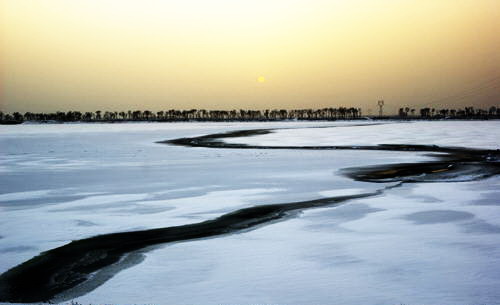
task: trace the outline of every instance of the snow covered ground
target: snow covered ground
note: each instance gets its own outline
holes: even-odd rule
[[[227,143],[243,143],[251,145],[276,145],[281,146],[294,145],[298,146],[333,145],[366,145],[389,144],[422,144],[461,147],[469,147],[495,149],[500,148],[500,121],[477,121],[473,122],[459,121],[423,121],[419,122],[391,122],[378,125],[366,125],[365,127],[344,125],[343,128],[319,128],[313,132],[313,137],[310,129],[282,129],[270,134],[242,139],[228,139]]]
[[[79,124],[0,126],[0,273],[42,252],[78,239],[100,234],[200,222],[244,207],[269,203],[282,203],[373,191],[392,184],[357,182],[338,174],[345,167],[431,160],[424,153],[376,151],[245,150],[183,147],[154,143],[163,140],[234,130],[258,128],[283,128],[271,134],[226,140],[232,143],[246,143],[254,145],[354,145],[377,144],[435,144],[449,146],[500,148],[500,122],[445,122],[392,123],[372,126],[356,126],[359,122],[213,123]],[[75,299],[82,304],[298,304],[500,304],[500,177],[473,182],[408,184],[385,191],[383,195],[350,201],[341,206],[307,210],[298,217],[266,225],[248,232],[157,247],[146,253],[142,262],[120,272],[95,290]],[[334,128],[289,128],[330,126]]]

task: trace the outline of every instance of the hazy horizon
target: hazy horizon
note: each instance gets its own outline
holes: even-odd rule
[[[96,111],[191,109],[235,109],[361,107],[365,114],[377,112],[376,100],[385,99],[387,112],[393,113],[398,107],[481,107],[498,106],[500,99],[500,2],[496,0],[400,0],[309,1],[277,0],[230,1],[175,0],[171,1],[148,0],[26,1],[0,0],[0,73],[0,110],[8,112],[48,112],[62,110]]]

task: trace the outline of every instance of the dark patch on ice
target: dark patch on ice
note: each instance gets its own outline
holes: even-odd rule
[[[472,251],[480,253],[484,255],[493,255],[497,256],[498,254],[498,248],[491,245],[480,244],[476,243],[472,240],[473,241],[461,242],[452,242],[445,244],[448,246],[458,247],[465,250]],[[442,246],[439,242],[436,246]]]
[[[128,209],[121,209],[113,211],[115,212],[125,212],[137,214],[152,214],[159,213],[175,209],[175,207],[167,206],[162,207],[140,206],[136,206]]]
[[[350,264],[356,264],[364,262],[361,258],[351,255],[343,254],[339,254],[337,249],[335,245],[323,245],[325,246],[316,247],[307,250],[307,254],[301,258],[311,261],[320,265],[326,268],[336,268]]]
[[[221,189],[219,186],[218,188],[214,188],[209,190],[171,190],[173,191],[165,194],[156,194],[152,196],[149,198],[142,200],[146,202],[149,201],[170,200],[172,200],[181,198],[192,197],[199,197],[207,194],[212,191]]]
[[[435,203],[442,202],[442,200],[430,195],[424,195],[411,193],[413,187],[412,184],[407,184],[399,188],[394,190],[393,193],[397,195],[399,195],[405,198],[411,199],[415,199],[421,202],[426,203]]]
[[[318,217],[325,218],[331,220],[337,220],[341,222],[345,222],[357,220],[364,218],[368,214],[377,212],[384,211],[384,209],[374,208],[366,204],[357,203],[355,204],[345,205],[334,209],[330,209],[322,211],[320,215],[314,217]]]
[[[500,192],[492,192],[490,193],[484,193],[482,194],[482,198],[472,201],[472,204],[476,205],[493,206],[499,206],[500,204]]]
[[[39,206],[43,205],[47,205],[54,204],[83,199],[88,196],[82,195],[74,195],[68,196],[64,195],[62,198],[61,196],[55,197],[43,197],[34,199],[32,198],[28,199],[24,199],[3,201],[0,202],[0,207],[4,207],[10,210],[15,210],[28,209]]]
[[[426,203],[436,203],[441,202],[443,201],[435,197],[428,195],[409,195],[406,197],[418,200],[421,202]]]
[[[334,255],[330,257],[329,265],[334,265],[339,266],[337,265],[354,264],[359,263],[363,261],[363,260],[357,257],[350,255]]]
[[[93,222],[89,221],[81,220],[76,220],[76,224],[79,226],[83,226],[87,227],[92,226],[97,226],[97,224]]]
[[[122,201],[115,201],[107,203],[97,204],[93,204],[91,207],[92,211],[111,209],[116,209],[117,207],[122,208],[127,205],[133,205],[135,201],[131,200],[124,200]],[[82,204],[77,206],[65,207],[55,208],[48,210],[51,212],[72,212],[85,211],[89,211],[89,205]]]
[[[317,213],[307,216],[307,218],[310,218],[314,223],[316,219],[321,219],[321,222],[311,224],[306,226],[307,229],[315,231],[320,230],[338,230],[340,225],[344,223],[361,219],[367,216],[368,214],[377,212],[384,211],[384,209],[374,208],[368,205],[355,203],[356,204],[345,205],[332,209],[322,210],[321,213]]]
[[[500,232],[500,226],[491,224],[483,220],[474,220],[474,221],[467,223],[463,224],[467,233],[472,233],[491,234],[499,234]]]
[[[24,252],[34,250],[37,248],[30,246],[13,246],[15,247],[0,248],[0,253],[17,253]]]
[[[449,210],[432,210],[426,211],[413,213],[405,216],[406,219],[412,221],[416,224],[434,224],[452,222],[461,221],[470,219],[474,218],[474,214],[466,212]]]
[[[390,281],[397,281],[406,279],[409,277],[417,277],[424,272],[420,264],[414,264],[408,263],[404,265],[393,266],[387,267],[383,265],[378,272],[383,276],[387,274],[391,274]]]

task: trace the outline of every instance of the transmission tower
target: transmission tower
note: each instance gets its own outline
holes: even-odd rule
[[[379,100],[377,104],[378,104],[379,110],[379,116],[382,116],[383,114],[383,112],[384,100]]]

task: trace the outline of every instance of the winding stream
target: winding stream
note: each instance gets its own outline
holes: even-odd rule
[[[377,183],[395,182],[393,186],[383,187],[373,192],[347,196],[341,196],[305,201],[276,204],[265,204],[237,210],[208,221],[192,224],[154,229],[107,234],[74,241],[65,245],[45,252],[15,267],[0,275],[0,302],[38,302],[61,301],[85,294],[101,285],[119,271],[141,261],[141,253],[150,250],[155,245],[220,236],[252,229],[292,217],[305,209],[340,205],[350,200],[375,196],[404,183],[423,182],[451,182],[483,179],[500,173],[499,151],[477,149],[442,147],[431,145],[386,145],[364,146],[261,146],[225,143],[222,139],[259,135],[271,133],[273,129],[258,129],[238,131],[164,141],[158,143],[163,144],[226,149],[269,149],[306,150],[367,150],[411,152],[427,152],[433,156],[435,160],[426,162],[380,165],[369,167],[343,169],[343,174],[355,180]]]

